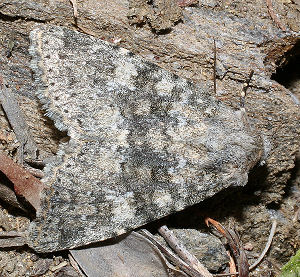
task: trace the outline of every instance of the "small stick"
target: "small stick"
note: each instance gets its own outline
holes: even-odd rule
[[[204,277],[200,273],[183,261],[179,258],[170,250],[159,242],[151,233],[144,229],[143,229],[139,231],[139,233],[146,237],[149,240],[169,259],[173,264],[177,266],[191,277]]]
[[[217,95],[216,80],[216,58],[217,52],[215,39],[213,40],[214,42],[214,56],[213,73],[214,89],[214,93],[215,97]]]
[[[78,16],[77,1],[75,0],[70,0],[71,3],[73,7],[73,15],[75,19],[76,21],[78,17]]]
[[[236,273],[234,272],[238,272],[237,271],[234,259],[233,258],[230,254],[230,251],[227,251],[227,253],[229,257],[230,261],[229,262],[229,270],[231,274]]]
[[[275,232],[276,232],[277,222],[275,219],[272,224],[271,230],[269,235],[268,240],[264,249],[259,257],[249,268],[251,270],[253,269],[261,262],[265,255],[268,251],[271,245]]]
[[[205,223],[207,226],[208,228],[210,223],[213,224],[214,228],[216,228],[216,230],[224,236],[226,237],[226,232],[224,227],[217,221],[212,219],[213,218],[206,217],[204,221],[205,221]]]
[[[24,165],[24,168],[31,174],[36,177],[41,179],[42,178],[43,178],[45,174],[44,173],[42,170],[35,168],[34,168]]]
[[[271,230],[269,235],[268,240],[264,249],[259,257],[249,268],[249,270],[251,270],[253,269],[261,262],[265,255],[268,251],[271,245],[273,238],[275,234],[277,225],[277,221],[275,219],[272,224]],[[227,276],[239,274],[239,272],[234,272],[236,273],[230,273],[218,274],[214,274],[214,276]]]
[[[239,237],[235,230],[229,229],[225,229],[226,233],[226,237],[231,250],[238,264],[239,274],[240,277],[248,277],[249,275],[249,266],[247,258]],[[236,270],[232,271],[235,272]]]
[[[165,224],[158,229],[158,231],[164,238],[168,243],[170,246],[179,256],[181,258],[195,269],[205,277],[212,277],[213,275],[200,263],[196,257],[189,252],[188,251],[183,244],[179,242],[179,241],[175,236],[172,231],[169,230]]]
[[[71,254],[68,254],[68,259],[69,257],[70,264],[77,272],[80,276],[81,277],[86,277],[86,276],[80,268],[78,264],[75,260]]]
[[[286,27],[284,26],[283,25],[275,13],[272,5],[272,1],[270,0],[266,0],[267,5],[268,9],[268,11],[272,19],[281,30],[286,31]]]

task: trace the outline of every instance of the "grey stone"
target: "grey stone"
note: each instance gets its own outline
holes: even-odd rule
[[[217,272],[222,267],[229,263],[229,259],[224,246],[218,238],[212,235],[203,233],[197,230],[193,229],[172,229],[173,233],[196,258],[210,271]]]
[[[164,70],[159,67],[136,56],[127,50],[98,39],[62,27],[46,26],[34,30],[31,34],[31,43],[30,52],[33,58],[31,64],[38,89],[37,95],[46,112],[59,130],[66,131],[70,139],[68,143],[61,143],[57,156],[44,168],[45,176],[42,180],[47,187],[43,192],[41,208],[30,228],[30,246],[39,252],[55,251],[79,246],[117,236],[144,224],[199,202],[230,186],[244,186],[247,182],[249,169],[259,160],[261,153],[261,140],[256,134],[246,116],[232,110],[210,95],[207,90]]]

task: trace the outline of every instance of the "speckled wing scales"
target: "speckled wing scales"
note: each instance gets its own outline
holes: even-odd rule
[[[199,202],[229,186],[242,186],[246,184],[248,170],[259,158],[260,141],[253,134],[236,113],[212,97],[200,87],[134,55],[126,49],[120,48],[96,38],[60,27],[50,26],[32,30],[30,51],[32,58],[31,64],[38,89],[37,94],[47,114],[54,122],[58,129],[66,131],[71,140],[67,143],[62,143],[55,159],[46,165],[43,181],[47,187],[43,193],[42,206],[31,226],[30,233],[31,247],[40,252],[45,252],[71,248],[107,239]]]

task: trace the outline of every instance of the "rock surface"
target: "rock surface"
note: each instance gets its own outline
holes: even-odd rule
[[[217,272],[228,264],[229,258],[225,248],[222,243],[218,238],[211,234],[203,233],[195,229],[172,229],[172,231],[176,237],[185,247],[188,251],[192,254],[211,272]],[[161,236],[156,235],[160,242],[166,245],[168,244],[163,240]]]

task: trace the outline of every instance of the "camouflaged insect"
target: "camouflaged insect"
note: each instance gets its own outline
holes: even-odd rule
[[[61,27],[48,26],[32,30],[30,52],[32,59],[32,67],[38,89],[37,95],[46,111],[46,115],[52,119],[59,130],[66,131],[70,139],[68,143],[61,143],[56,158],[44,167],[45,176],[42,180],[47,188],[43,191],[41,208],[30,228],[30,246],[40,252],[46,252],[72,248],[107,239],[121,234],[154,220],[199,202],[230,186],[244,186],[247,182],[248,171],[260,157],[260,140],[247,122],[241,119],[240,115],[213,97],[204,89],[157,66],[135,55],[127,50],[98,39]]]

